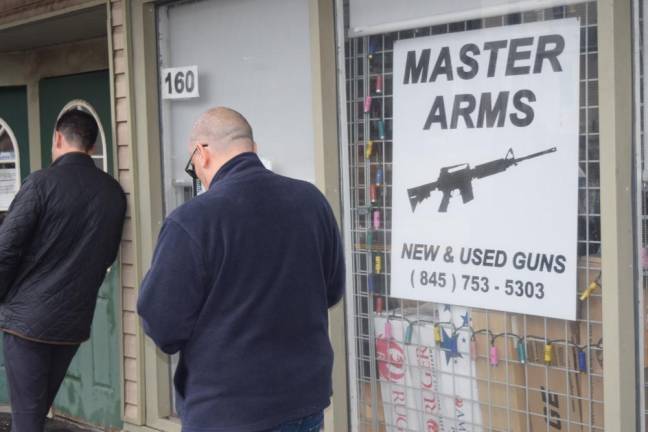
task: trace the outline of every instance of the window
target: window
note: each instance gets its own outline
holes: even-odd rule
[[[104,129],[100,119],[95,109],[86,101],[78,99],[68,102],[61,111],[57,119],[64,113],[72,109],[77,109],[92,115],[97,123],[99,131],[91,156],[96,166],[105,172],[108,172],[108,160],[106,152],[106,141]]]
[[[603,431],[602,296],[598,283],[601,267],[598,101],[598,76],[597,11],[595,1],[530,11],[482,18],[480,9],[475,12],[477,19],[462,19],[415,28],[404,28],[368,36],[350,37],[345,41],[348,138],[348,181],[352,251],[350,261],[354,284],[348,295],[350,371],[353,430],[428,430],[551,431],[566,430]],[[580,85],[579,142],[574,143],[579,151],[578,214],[578,294],[597,283],[591,294],[578,302],[578,319],[573,321],[401,299],[391,295],[392,188],[393,130],[394,42],[401,40],[571,17],[578,17],[580,29],[580,79],[573,85]],[[449,356],[447,347],[434,341],[435,326],[450,341],[456,336],[453,354],[465,360],[458,364]],[[434,380],[435,391],[423,390],[425,378]],[[374,199],[376,183],[381,185],[382,196]],[[520,340],[525,348],[524,360],[517,351]],[[451,322],[440,323],[440,316],[452,316]],[[546,344],[552,345],[548,362],[545,354]],[[460,314],[464,314],[469,323],[462,325]],[[403,378],[392,375],[406,370]],[[368,95],[372,97],[368,110],[366,104]],[[470,340],[474,334],[476,343],[471,347]]]
[[[8,210],[10,204],[20,187],[20,171],[18,143],[11,128],[4,120],[0,118],[0,212]]]

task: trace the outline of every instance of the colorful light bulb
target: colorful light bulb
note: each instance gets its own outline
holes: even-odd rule
[[[441,329],[439,325],[437,323],[434,327],[434,337],[435,343],[440,344],[442,341]]]
[[[382,258],[380,255],[376,255],[374,259],[374,269],[376,274],[377,274],[381,273],[382,269]]]
[[[369,293],[371,294],[375,293],[373,275],[369,273],[367,282],[368,284],[367,288]]]
[[[578,353],[578,363],[579,371],[585,373],[587,373],[587,358],[586,353],[582,350],[581,349]]]
[[[383,90],[383,80],[382,75],[377,75],[375,78],[375,89],[376,93],[381,94],[382,94]]]
[[[526,363],[526,352],[524,343],[522,339],[519,339],[517,345],[517,349],[518,359],[522,365]]]
[[[498,356],[498,352],[496,347],[493,343],[490,348],[490,353],[489,357],[491,366],[498,366],[499,361]]]
[[[370,200],[372,204],[375,204],[378,200],[378,189],[376,184],[371,184],[370,187]]]
[[[379,167],[376,171],[375,179],[375,183],[379,186],[382,186],[384,179],[384,173],[383,169]]]
[[[370,61],[373,57],[373,55],[376,51],[376,44],[370,39],[368,43],[368,48],[367,52],[368,54],[368,58]]]
[[[369,95],[365,97],[364,104],[364,113],[368,113],[371,111],[372,97]]]
[[[584,301],[589,298],[594,291],[599,287],[597,281],[592,281],[594,282],[591,282],[587,289],[581,294],[580,299],[582,301]]]
[[[381,223],[381,217],[380,210],[375,209],[373,213],[373,228],[377,230],[380,229]]]
[[[413,333],[413,324],[409,324],[406,329],[406,330],[404,338],[404,343],[407,344],[411,344]]]
[[[386,139],[385,138],[385,125],[383,120],[379,120],[378,124],[378,128],[379,132],[378,131],[379,137],[382,140]]]
[[[546,343],[544,347],[544,362],[548,365],[552,363],[553,357],[553,348],[551,343]]]
[[[376,297],[375,306],[375,312],[379,314],[383,312],[384,308],[383,298],[381,296],[377,296],[379,297]]]
[[[372,250],[373,244],[373,232],[369,231],[367,234],[367,248],[370,252]]]
[[[372,155],[373,151],[373,142],[372,140],[368,140],[365,146],[365,157],[366,159],[370,159]]]

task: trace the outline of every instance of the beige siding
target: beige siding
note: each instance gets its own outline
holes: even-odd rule
[[[117,150],[118,155],[118,165],[120,169],[125,170],[130,170],[131,166],[130,159],[129,148],[124,146],[119,146]]]
[[[137,337],[133,335],[125,334],[124,337],[124,353],[125,359],[136,359],[138,350]]]
[[[115,127],[117,162],[117,177],[127,196],[128,206],[121,247],[122,306],[123,356],[123,404],[124,421],[140,425],[143,419],[142,404],[142,384],[141,361],[138,342],[139,338],[138,317],[136,313],[137,289],[138,284],[136,267],[137,261],[133,214],[133,172],[131,128],[129,110],[130,103],[129,98],[130,93],[128,71],[128,55],[125,28],[125,3],[121,0],[111,1],[112,51]]]
[[[25,20],[40,15],[57,11],[89,2],[86,0],[0,0],[0,25],[21,20]]]
[[[128,311],[135,312],[137,303],[137,291],[133,288],[124,287],[123,292],[123,305],[124,311]]]
[[[125,42],[126,42],[124,34],[124,25],[113,26],[113,50],[117,51],[125,49]]]
[[[116,98],[126,98],[128,94],[128,90],[126,77],[124,73],[120,74],[115,74],[115,94]]]
[[[114,58],[113,56],[114,64],[114,73],[117,74],[124,74],[126,71],[126,61],[125,52],[124,50],[120,50],[118,51],[114,51]]]
[[[115,27],[124,25],[124,17],[123,4],[120,0],[119,2],[115,2],[111,5],[112,11],[112,26]]]

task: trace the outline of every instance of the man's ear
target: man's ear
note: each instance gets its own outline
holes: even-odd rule
[[[53,142],[53,146],[58,149],[61,149],[63,145],[63,135],[60,131],[56,131],[55,129],[54,133]]]
[[[198,146],[199,161],[200,165],[204,168],[206,168],[210,162],[211,155],[209,151],[208,152],[208,147],[204,147],[201,145]]]

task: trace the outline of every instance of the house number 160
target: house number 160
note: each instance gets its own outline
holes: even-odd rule
[[[198,91],[197,66],[190,66],[192,67],[174,68],[162,69],[163,83],[163,88],[162,90],[164,99],[177,99],[199,97]]]

